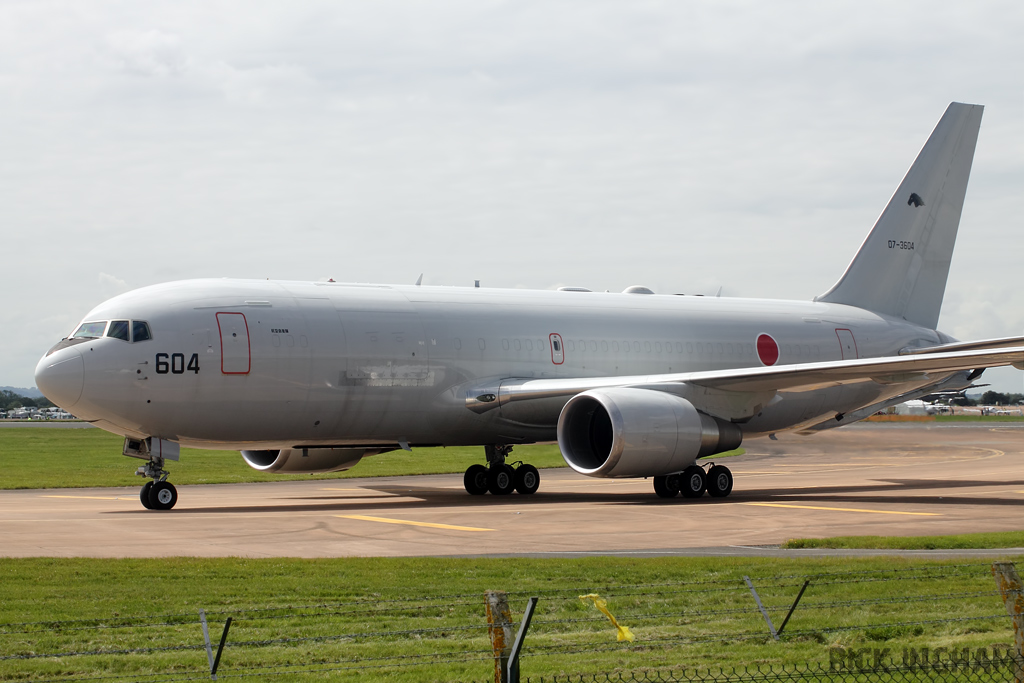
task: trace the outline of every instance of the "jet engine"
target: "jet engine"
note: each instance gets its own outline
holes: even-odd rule
[[[735,424],[701,413],[687,400],[667,392],[634,388],[608,388],[584,391],[570,399],[561,411],[557,427],[558,445],[567,464],[581,474],[596,477],[640,477],[657,476],[680,472],[693,464],[697,458],[738,448],[742,440],[742,432]]]
[[[251,450],[241,451],[244,460],[251,467],[259,471],[275,473],[321,473],[343,471],[355,466],[364,456],[373,455],[392,449],[383,448],[377,449],[353,448],[294,448],[277,450]]]

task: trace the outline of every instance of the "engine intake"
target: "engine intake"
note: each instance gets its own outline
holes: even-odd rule
[[[666,392],[633,388],[611,388],[586,391],[575,396],[565,404],[558,421],[557,434],[560,450],[567,464],[581,474],[596,477],[638,477],[657,476],[679,472],[694,463],[696,459],[737,448],[742,440],[742,431],[735,424],[701,413],[687,400]]]
[[[241,451],[242,457],[249,466],[259,471],[275,473],[322,473],[344,471],[354,466],[364,457],[392,449],[383,448],[377,449],[351,448],[295,448],[276,450],[251,450]]]

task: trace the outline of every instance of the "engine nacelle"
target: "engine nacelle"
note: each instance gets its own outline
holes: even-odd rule
[[[251,467],[260,471],[275,473],[322,473],[344,471],[354,466],[365,456],[377,454],[390,449],[336,448],[296,448],[294,449],[268,450],[251,450],[241,451],[244,460]]]
[[[581,474],[597,477],[641,477],[665,475],[682,471],[698,458],[737,448],[742,440],[742,432],[735,424],[701,413],[687,400],[666,392],[633,388],[591,389],[575,396],[565,404],[558,421],[557,434],[560,450],[567,464]]]

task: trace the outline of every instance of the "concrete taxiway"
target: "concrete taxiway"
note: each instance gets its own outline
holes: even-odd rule
[[[470,496],[463,490],[461,474],[369,479],[340,479],[178,487],[180,501],[172,512],[151,512],[140,507],[137,488],[0,491],[0,556],[120,557],[193,556],[297,557],[503,555],[568,556],[603,554],[646,556],[699,554],[718,555],[779,554],[772,546],[791,538],[848,535],[931,535],[1024,529],[1024,423],[927,424],[862,424],[811,436],[789,435],[747,442],[745,455],[721,461],[732,469],[736,481],[733,494],[727,499],[658,499],[649,481],[587,479],[567,469],[543,470],[541,490],[533,496]]]

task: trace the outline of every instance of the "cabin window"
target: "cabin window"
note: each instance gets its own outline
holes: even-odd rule
[[[456,350],[460,350],[462,345],[461,343],[461,339],[459,338],[455,338],[454,341],[454,346]]]
[[[587,345],[585,340],[579,340],[579,346],[580,350],[585,352],[587,349]]]
[[[537,341],[537,346],[538,350],[542,351],[546,349],[546,346],[544,341],[540,339],[538,340]]]
[[[129,322],[126,320],[117,320],[112,321],[107,331],[107,337],[115,338],[125,341],[129,341]]]
[[[607,341],[602,340],[601,344],[603,352],[607,352],[609,348],[608,345]]]
[[[514,339],[514,348],[516,351],[520,351],[522,345],[520,340],[516,339],[515,341]]]
[[[526,347],[528,351],[532,351],[533,349],[533,344],[532,340],[527,339],[529,340],[526,340]]]
[[[612,344],[612,350],[616,353],[618,353],[620,349],[619,347],[619,343],[617,341],[613,341]]]
[[[507,339],[502,339],[502,346],[503,350],[509,350],[509,343]]]
[[[561,346],[558,340],[556,339],[552,341],[553,347],[553,349],[556,353],[561,351]]]
[[[719,356],[722,356],[724,353],[724,348],[722,343],[717,343],[717,351]]]
[[[656,342],[655,345],[655,350],[658,354],[662,353],[662,345],[660,342]]]
[[[697,351],[699,354],[703,354],[704,352],[703,344],[701,343],[697,343],[696,345]]]
[[[478,339],[478,344],[479,348],[481,351],[485,350],[485,341],[482,337]]]
[[[132,341],[137,342],[146,341],[152,339],[150,329],[148,323],[144,321],[132,321]]]
[[[596,341],[592,340],[590,342],[590,349],[593,353],[597,351],[597,345]]]
[[[569,352],[575,351],[575,345],[573,341],[569,340],[567,343],[567,347]]]
[[[102,337],[107,325],[107,321],[99,321],[97,322],[87,322],[82,324],[72,336],[72,338],[98,338]]]
[[[650,353],[651,351],[651,345],[649,341],[644,341],[644,346],[645,352]]]
[[[726,348],[727,354],[731,357],[734,353],[733,343],[727,343]]]
[[[687,353],[692,353],[693,351],[693,347],[691,342],[687,342],[686,347]]]
[[[639,353],[641,349],[639,341],[634,341],[633,344],[633,350],[638,353]]]
[[[665,349],[667,353],[672,353],[673,350],[671,342],[666,342],[665,345]]]
[[[676,348],[676,352],[681,354],[683,351],[683,346],[681,342],[676,342],[675,346]]]

